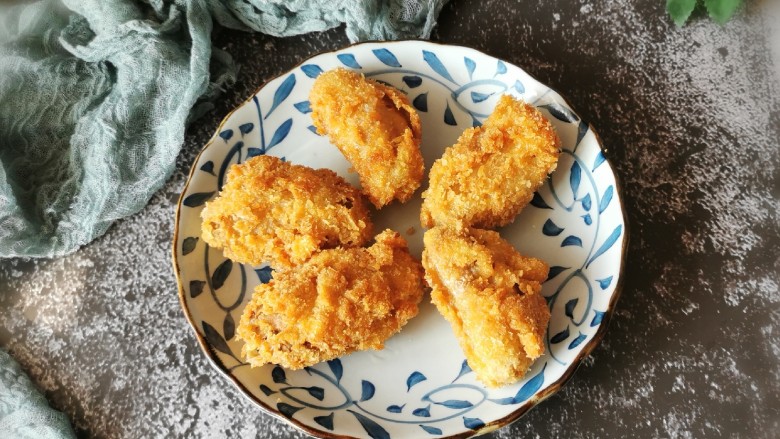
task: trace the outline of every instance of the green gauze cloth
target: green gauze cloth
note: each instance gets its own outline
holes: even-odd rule
[[[139,211],[170,176],[183,140],[186,123],[208,111],[213,96],[235,80],[236,69],[227,53],[212,49],[210,39],[213,23],[235,29],[284,36],[328,29],[344,23],[350,40],[428,37],[444,0],[41,0],[0,7],[0,257],[54,257],[67,254],[103,234],[114,221]]]
[[[75,437],[66,416],[61,413],[50,408],[46,401],[12,358],[4,350],[0,349],[0,438],[29,439],[63,439]]]

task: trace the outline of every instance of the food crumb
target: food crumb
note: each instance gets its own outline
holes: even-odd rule
[[[354,167],[349,167],[347,170],[348,173],[350,174],[354,174],[356,171]]]
[[[406,230],[406,234],[409,236],[414,235],[416,232],[416,230],[414,226],[411,226]]]

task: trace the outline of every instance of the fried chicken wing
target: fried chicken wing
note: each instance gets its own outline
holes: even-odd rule
[[[376,237],[376,243],[368,248],[335,249],[322,251],[300,266],[277,274],[269,283],[259,285],[244,312],[236,333],[244,341],[243,356],[255,367],[271,362],[292,369],[297,369],[359,350],[382,349],[385,341],[401,329],[404,324],[418,313],[418,305],[424,293],[423,269],[420,263],[409,254],[406,241],[397,232],[388,229]]]
[[[426,227],[444,226],[458,229],[464,227],[495,228],[511,222],[523,207],[529,203],[534,193],[544,182],[548,174],[555,170],[559,154],[560,141],[549,121],[535,108],[508,95],[504,95],[500,99],[495,109],[481,127],[470,128],[463,132],[455,145],[449,148],[431,167],[429,188],[422,194],[421,224]]]
[[[228,172],[226,181],[218,197],[206,204],[202,212],[202,237],[211,247],[222,248],[225,256],[240,263],[259,264],[267,261],[277,270],[304,262],[319,250],[341,246],[362,246],[370,240],[373,227],[366,204],[359,191],[329,169],[315,169],[293,164],[271,156],[256,156],[239,165],[233,165]]]
[[[496,232],[476,229],[464,229],[457,231],[437,227],[427,231],[424,236],[423,263],[426,279],[432,290],[432,301],[452,326],[468,362],[480,381],[492,388],[512,383],[522,378],[534,360],[543,354],[545,344],[543,338],[551,314],[540,292],[548,273],[548,266],[541,260],[522,256]]]
[[[359,175],[363,191],[378,209],[396,199],[402,202],[408,201],[421,183],[424,171],[423,159],[419,148],[421,140],[421,126],[419,117],[406,96],[396,89],[365,78],[360,74],[341,68],[319,74],[310,92],[311,115],[314,124],[320,134],[326,134],[333,143],[351,163]]]

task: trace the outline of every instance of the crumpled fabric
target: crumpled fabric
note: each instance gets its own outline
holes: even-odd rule
[[[0,349],[0,438],[29,439],[69,439],[75,437],[67,418],[64,414],[50,408],[44,398],[14,360],[4,350]]]
[[[103,234],[114,221],[139,211],[170,176],[183,141],[186,124],[208,111],[215,96],[236,80],[236,66],[229,55],[212,47],[210,39],[213,23],[233,29],[285,36],[329,29],[345,23],[347,35],[351,41],[428,37],[445,0],[40,0],[30,3],[0,6],[0,257],[55,257],[68,254]]]

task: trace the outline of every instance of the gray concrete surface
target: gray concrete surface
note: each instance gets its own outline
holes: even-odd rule
[[[511,426],[491,435],[496,438],[686,437],[775,437],[780,426],[780,242],[778,225],[780,118],[780,98],[768,47],[765,2],[751,2],[739,18],[722,27],[699,16],[683,29],[675,28],[663,11],[663,1],[649,0],[519,2],[506,0],[475,2],[453,0],[443,11],[433,40],[471,46],[522,67],[566,96],[576,110],[599,131],[621,178],[631,226],[631,242],[624,290],[607,336],[566,387]],[[232,54],[242,67],[238,84],[225,92],[213,111],[191,126],[174,175],[143,211],[114,225],[106,235],[72,255],[56,260],[0,260],[0,345],[10,352],[43,390],[54,407],[67,413],[80,437],[298,438],[304,435],[259,411],[214,371],[200,351],[180,309],[169,258],[175,204],[193,158],[225,114],[265,81],[311,55],[347,45],[342,29],[285,39],[222,30],[215,43]]]

